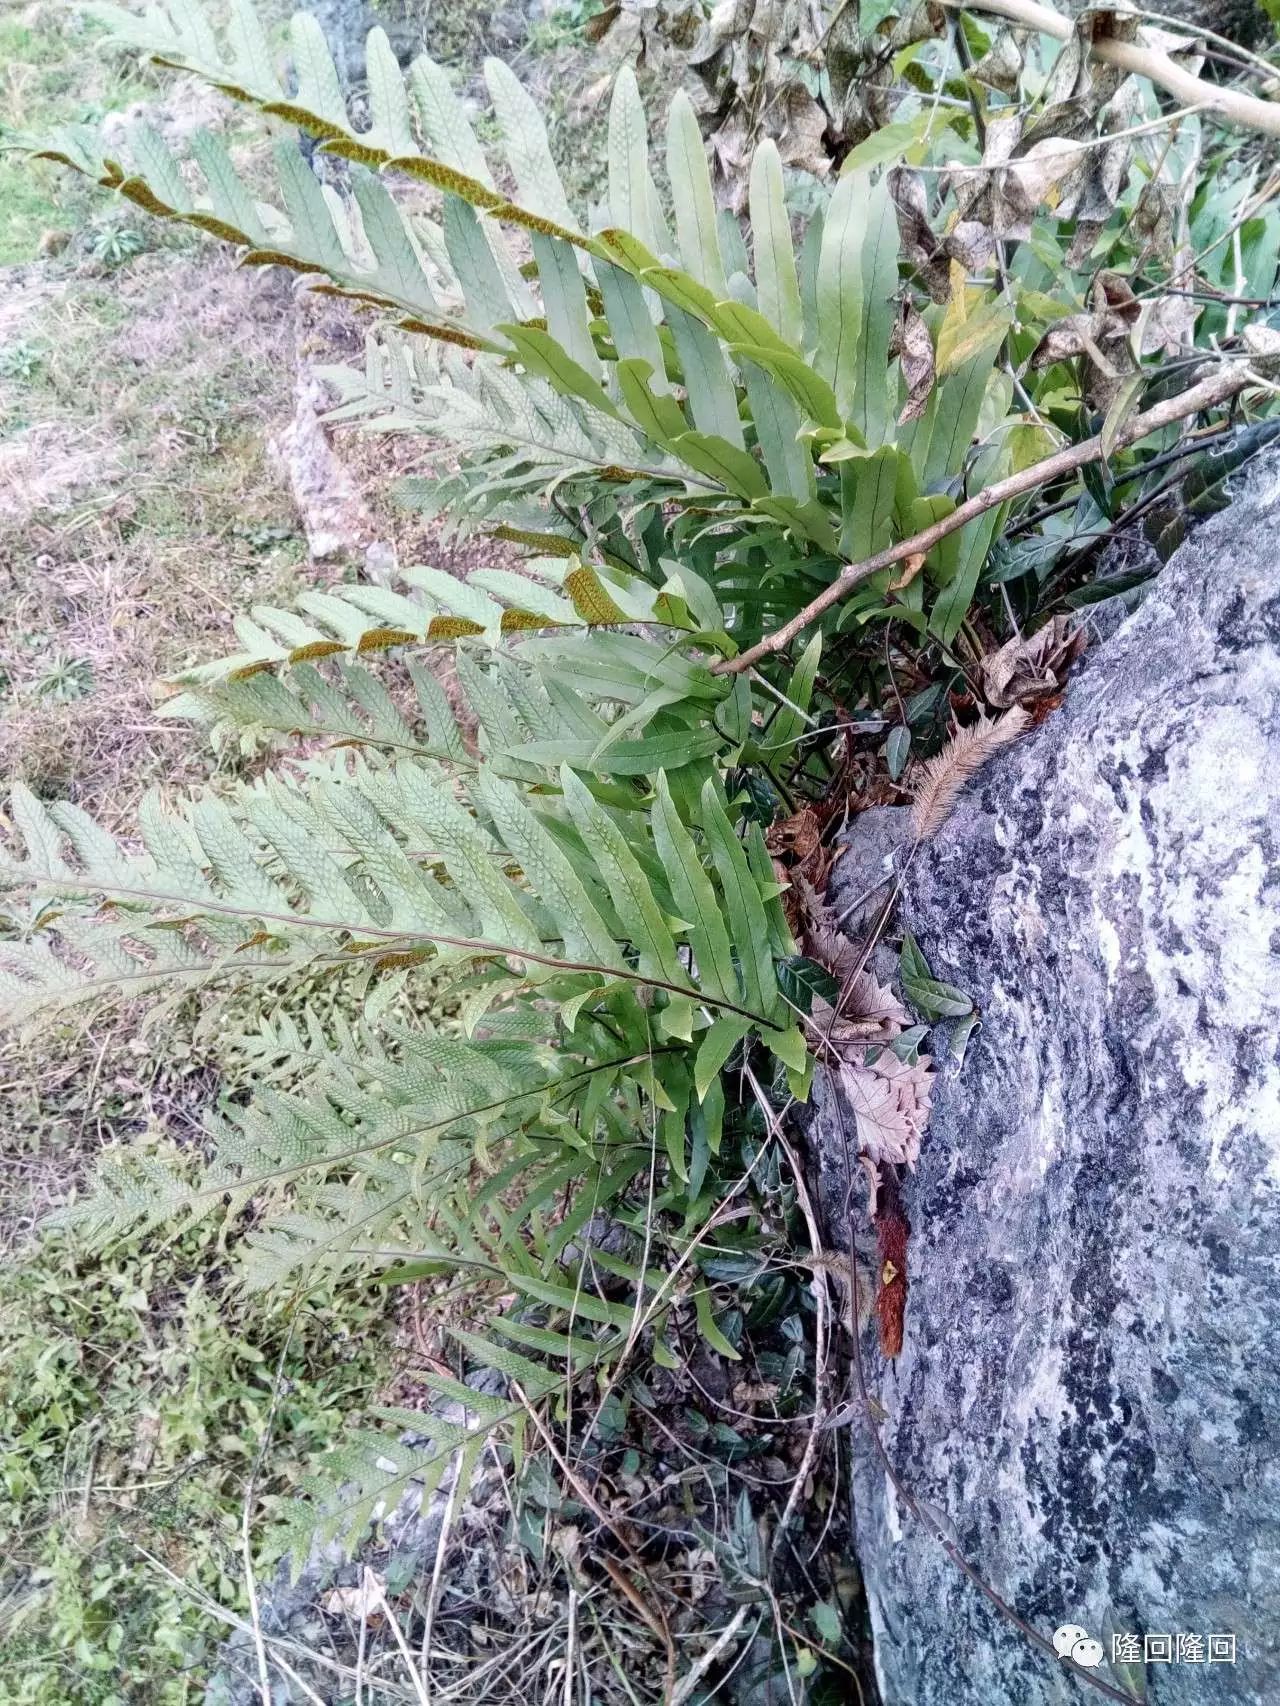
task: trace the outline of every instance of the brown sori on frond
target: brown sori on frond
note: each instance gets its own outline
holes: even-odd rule
[[[960,729],[939,753],[922,766],[913,802],[913,825],[918,841],[928,840],[937,831],[949,815],[959,791],[980,769],[995,751],[1017,738],[1031,725],[1032,718],[1022,707],[1014,707],[996,720],[981,717],[971,726]]]

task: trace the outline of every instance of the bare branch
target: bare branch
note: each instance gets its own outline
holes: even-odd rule
[[[836,579],[786,624],[737,656],[711,665],[714,673],[739,673],[786,647],[829,608],[840,602],[878,572],[928,550],[970,521],[1007,502],[1089,464],[1105,459],[1101,434],[1064,449],[992,485],[931,526],[857,564],[847,565]],[[1195,413],[1224,404],[1256,381],[1244,366],[1225,365],[1182,393],[1132,417],[1113,438],[1111,454]]]
[[[1207,82],[1187,71],[1167,54],[1140,43],[1102,37],[1089,44],[1090,59],[1145,78],[1173,94],[1181,102],[1212,111],[1225,121],[1280,137],[1280,105],[1230,87]],[[1069,40],[1074,30],[1070,20],[1036,0],[944,0],[945,4],[1004,17],[1016,23],[1064,41]]]

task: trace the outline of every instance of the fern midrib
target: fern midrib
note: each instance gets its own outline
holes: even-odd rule
[[[147,982],[159,979],[177,981],[190,977],[203,978],[222,970],[232,973],[242,970],[282,973],[291,969],[289,962],[283,959],[257,960],[239,958],[232,949],[226,957],[207,957],[195,964],[188,963],[180,966],[144,967],[134,971],[81,979],[69,990],[60,986],[56,988],[32,981],[30,1001],[37,1002],[42,997],[55,1001],[88,996],[136,982]],[[320,956],[308,963],[313,965],[350,966],[352,958],[346,955]]]
[[[525,1098],[537,1096],[545,1091],[566,1086],[604,1071],[624,1068],[679,1050],[673,1045],[665,1048],[613,1059],[583,1068],[563,1079],[553,1079],[533,1089],[513,1093],[462,1111],[452,1112],[440,1119],[389,1133],[382,1137],[374,1138],[342,1151],[312,1156],[303,1161],[246,1178],[223,1180],[215,1185],[191,1192],[184,1200],[194,1203],[285,1181],[320,1166],[329,1167],[448,1128],[456,1123],[508,1106]]]
[[[729,1010],[767,1029],[780,1031],[786,1027],[745,1007],[690,986],[684,986],[631,970],[544,954],[524,947],[421,930],[384,928],[359,922],[269,911],[225,902],[211,896],[197,898],[116,884],[37,874],[29,879],[32,887],[62,891],[79,888],[110,898],[171,905],[195,910],[195,914],[209,913],[289,927],[346,932],[356,940],[372,937],[386,942],[421,942],[473,951],[478,955],[512,958],[546,966],[552,969],[598,975],[608,980],[619,979],[643,987],[659,988],[709,1006]]]

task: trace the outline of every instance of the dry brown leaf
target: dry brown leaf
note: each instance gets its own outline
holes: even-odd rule
[[[913,1166],[928,1117],[933,1075],[928,1057],[918,1057],[912,1065],[900,1059],[887,1045],[905,1029],[909,1017],[897,997],[865,970],[850,980],[839,1014],[820,997],[814,999],[811,1016],[816,1033],[826,1041],[828,1068],[854,1119],[858,1153],[877,1167],[884,1164]]]
[[[382,1594],[380,1586],[372,1571],[366,1569],[362,1581],[357,1585],[335,1587],[325,1595],[322,1604],[326,1614],[333,1616],[343,1616],[374,1623],[382,1622]]]
[[[981,660],[980,670],[985,698],[991,706],[1002,709],[1055,693],[1061,688],[1071,665],[1085,648],[1084,628],[1073,627],[1071,618],[1059,615],[1030,636],[1015,636],[997,651]]]
[[[887,1042],[897,1037],[911,1022],[899,998],[864,968],[848,979],[838,1014],[822,997],[815,997],[812,1009],[813,1023],[822,1036],[837,1046],[847,1042],[871,1039]]]
[[[813,1000],[811,1019],[818,1036],[825,1040],[829,1070],[854,1119],[858,1152],[876,1167],[886,1162],[897,1167],[914,1167],[927,1119],[935,1072],[927,1056],[918,1056],[912,1066],[900,1059],[887,1044],[907,1028],[908,1014],[896,995],[865,970],[851,980],[838,1012],[819,996]]]
[[[1141,353],[1147,355],[1161,352],[1176,356],[1192,347],[1197,319],[1203,305],[1193,298],[1196,288],[1195,257],[1189,245],[1183,244],[1172,257],[1169,286],[1186,294],[1170,294],[1159,297],[1152,303],[1142,319],[1139,338]]]
[[[853,1115],[860,1150],[874,1162],[914,1167],[930,1107],[932,1068],[919,1058],[910,1066],[887,1048],[875,1046],[862,1050],[862,1058],[841,1059],[838,1069],[840,1088]]]
[[[968,275],[981,273],[991,265],[996,252],[996,240],[987,225],[978,220],[960,220],[950,227],[943,241],[943,249],[948,258],[959,263]]]
[[[809,861],[821,845],[822,821],[812,806],[805,806],[789,818],[774,821],[766,833],[766,846],[771,855],[778,856],[788,855],[802,865]]]
[[[824,817],[811,806],[806,806],[789,818],[775,822],[766,833],[766,847],[771,857],[777,881],[783,886],[782,905],[790,928],[797,939],[803,940],[823,908],[819,896],[825,890],[831,862],[829,851],[822,839]]]
[[[821,894],[800,870],[791,873],[792,886],[784,900],[784,907],[789,896],[795,896],[795,918],[792,932],[800,942],[806,955],[822,966],[841,983],[857,976],[862,968],[862,954],[858,946],[841,930],[835,909],[824,901]]]
[[[1016,32],[1009,28],[1001,28],[996,35],[989,50],[973,67],[972,74],[975,79],[1005,95],[1017,94],[1025,62],[1022,42]]]
[[[1078,174],[1086,158],[1086,152],[1075,139],[1054,135],[1035,143],[1000,175],[1000,190],[1003,200],[1003,217],[1000,223],[1000,234],[1025,238],[1029,233],[1032,218],[1052,193]]]
[[[757,1403],[772,1403],[778,1398],[781,1388],[777,1383],[764,1381],[760,1382],[742,1381],[734,1387],[731,1394],[734,1404],[744,1409],[749,1405]]]
[[[908,384],[908,398],[899,417],[899,424],[903,425],[922,417],[935,383],[935,361],[932,337],[923,319],[910,302],[906,302],[896,324],[890,346],[890,353],[899,355],[901,370]]]
[[[1015,113],[992,118],[988,122],[982,160],[977,167],[951,162],[939,183],[940,194],[954,196],[958,221],[977,221],[989,227],[993,226],[993,204],[998,173],[993,169],[1005,164],[1011,156],[1022,135],[1022,118]]]

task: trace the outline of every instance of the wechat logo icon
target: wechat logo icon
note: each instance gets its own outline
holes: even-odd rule
[[[1101,1664],[1104,1654],[1102,1644],[1088,1635],[1087,1631],[1076,1625],[1064,1624],[1055,1631],[1053,1638],[1054,1649],[1060,1657],[1066,1658],[1083,1667],[1092,1668]]]

